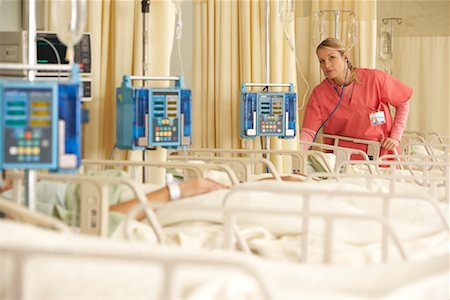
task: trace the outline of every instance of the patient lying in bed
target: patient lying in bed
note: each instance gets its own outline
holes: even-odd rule
[[[80,189],[79,184],[51,181],[39,181],[36,185],[36,207],[38,211],[57,218],[70,225],[78,226],[79,215],[79,199]],[[139,203],[129,188],[122,185],[110,185],[108,198],[110,207],[109,222],[110,226],[109,231],[113,232],[115,227],[123,220],[123,216],[135,205]],[[180,192],[180,198],[190,197],[213,191],[218,189],[227,188],[223,184],[207,179],[191,179],[178,184]],[[146,195],[148,201],[167,202],[171,200],[167,186],[161,187],[147,184],[139,186]],[[0,191],[2,198],[12,200],[12,192],[11,194],[12,183],[10,179],[5,179]],[[94,174],[98,176],[123,177],[129,177],[128,174],[120,170],[107,170]],[[138,217],[143,218],[143,215]]]

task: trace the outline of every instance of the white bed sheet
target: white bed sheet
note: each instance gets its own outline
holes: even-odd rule
[[[223,215],[219,212],[204,211],[198,210],[186,211],[181,208],[185,205],[205,205],[211,207],[221,207],[228,190],[222,190],[167,205],[157,211],[157,215],[169,239],[169,243],[189,248],[206,248],[210,249],[221,247],[223,243]],[[396,232],[405,243],[407,253],[412,254],[412,258],[419,258],[448,251],[448,231],[442,231],[443,226],[432,208],[421,201],[399,200],[391,205],[391,221]],[[301,255],[300,237],[303,233],[300,217],[271,217],[245,214],[238,217],[241,233],[254,252],[266,257],[294,260],[299,260]],[[336,229],[334,254],[337,258],[336,263],[349,264],[361,264],[380,261],[380,226],[369,222],[341,221]],[[348,213],[355,214],[381,214],[381,202],[377,199],[348,199],[342,196],[331,199],[315,195],[310,208],[318,212]],[[228,205],[249,208],[249,207],[298,209],[303,206],[300,197],[272,194],[270,199],[265,193],[248,192],[229,200]],[[314,220],[310,222],[309,241],[312,248],[310,255],[313,260],[322,258],[323,232],[322,220]],[[364,188],[352,184],[331,182],[326,183],[306,183],[305,187],[318,189],[364,191]],[[147,235],[146,239],[155,240],[146,228],[139,224],[134,231],[141,237]],[[264,182],[248,184],[258,187],[272,184],[276,186],[293,184]],[[123,237],[123,225],[116,232],[115,238]],[[391,257],[398,257],[395,251]]]
[[[275,299],[408,299],[412,296],[423,299],[449,299],[449,255],[442,255],[415,262],[396,262],[388,264],[361,267],[313,265],[299,265],[282,262],[267,261],[246,257],[241,254],[221,251],[208,252],[154,247],[140,243],[126,243],[77,235],[57,233],[9,221],[0,220],[1,247],[25,247],[37,250],[51,250],[55,255],[27,259],[26,277],[28,282],[25,291],[26,299],[90,299],[94,298],[111,299],[160,299],[161,276],[160,269],[153,264],[146,264],[144,260],[131,262],[132,258],[150,251],[164,257],[209,255],[222,260],[233,260],[254,266],[265,280]],[[260,299],[261,295],[255,283],[246,275],[217,266],[204,269],[200,266],[185,266],[177,275],[175,282],[181,299]],[[1,266],[0,299],[15,300],[14,293],[16,287],[12,285],[12,271],[15,267],[11,257],[2,254],[0,261]],[[108,259],[83,259],[76,257],[58,257],[57,252],[69,250],[75,252],[86,250],[104,255],[120,253],[130,257],[130,261],[120,262]]]

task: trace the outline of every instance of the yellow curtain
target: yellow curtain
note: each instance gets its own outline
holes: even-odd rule
[[[241,84],[245,82],[261,83],[266,81],[265,72],[265,1],[196,1],[194,9],[194,58],[193,67],[194,71],[193,96],[193,147],[233,148],[257,148],[261,145],[259,139],[252,141],[241,141],[239,134],[239,95]],[[283,27],[277,16],[277,2],[270,1],[271,10],[270,23],[270,81],[275,83],[296,82],[295,57],[284,40]],[[271,139],[271,149],[296,149],[296,140],[285,140]],[[286,26],[286,30],[293,38],[294,23],[292,22]],[[281,165],[279,160],[276,164]]]
[[[142,50],[142,17],[140,1],[109,1],[87,0],[87,18],[85,31],[91,33],[92,63],[92,87],[93,101],[83,105],[90,111],[90,121],[83,129],[83,146],[84,158],[97,159],[104,159],[109,157],[115,143],[116,122],[115,117],[115,90],[121,83],[123,74],[141,75],[143,59]],[[170,64],[174,27],[174,6],[171,0],[152,0],[148,20],[149,24],[148,45],[148,76],[169,76]],[[128,153],[116,149],[114,158],[142,159],[142,152]],[[51,1],[47,6],[47,20],[46,25],[49,31],[55,26],[51,21]]]
[[[450,136],[450,57],[450,36],[430,36],[428,37],[403,37],[395,38],[396,46],[394,52],[393,75],[406,83],[413,88],[413,92],[407,126],[407,130],[430,132],[435,132],[444,136]],[[407,69],[403,66],[409,66]]]
[[[380,3],[378,20],[379,26],[379,38],[381,39],[382,33],[392,36],[391,51],[392,61],[388,60],[386,56],[379,56],[378,67],[387,71],[391,71],[393,76],[404,82],[413,88],[413,94],[411,99],[410,112],[408,117],[407,130],[430,132],[435,132],[441,135],[450,136],[450,35],[450,23],[449,19],[450,7],[450,1],[413,1],[406,2],[396,1]]]
[[[354,11],[358,17],[358,40],[350,55],[355,66],[374,67],[376,55],[376,1],[295,1],[295,17],[293,21],[283,25],[278,14],[279,1],[196,1],[194,9],[194,54],[193,69],[194,73],[193,86],[193,147],[238,148],[261,148],[260,139],[242,141],[239,136],[239,99],[240,85],[244,82],[265,82],[265,3],[270,2],[270,81],[275,83],[290,82],[295,83],[299,108],[307,100],[313,86],[319,83],[321,74],[312,39],[312,25],[314,13],[321,9],[345,9]],[[297,149],[297,139],[280,140],[276,138],[270,138],[270,149]],[[284,27],[289,38],[295,46],[299,64],[311,88],[305,97],[306,85],[296,68],[296,59],[285,38]],[[291,169],[290,161],[271,158],[278,170],[288,173]],[[299,126],[301,125],[303,109],[299,113]]]

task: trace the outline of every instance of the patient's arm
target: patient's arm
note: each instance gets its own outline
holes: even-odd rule
[[[188,180],[180,183],[181,198],[184,198],[206,193],[216,190],[226,188],[226,186],[220,183],[207,179],[194,179],[192,180]],[[147,194],[147,198],[149,201],[166,202],[170,200],[169,192],[167,187],[162,188]],[[110,207],[110,211],[114,211],[119,212],[126,214],[131,208],[139,203],[139,201],[135,199],[128,201],[117,204]],[[138,217],[140,219],[144,217],[143,213],[142,215]]]
[[[12,180],[8,178],[3,180],[2,181],[0,185],[0,193],[4,193],[3,192],[12,188]]]

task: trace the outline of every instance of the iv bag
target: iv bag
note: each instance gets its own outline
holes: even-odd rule
[[[392,59],[392,37],[390,33],[384,30],[381,34],[380,39],[380,43],[379,56],[382,61],[388,61]]]
[[[295,1],[291,0],[278,0],[278,15],[279,19],[282,24],[288,24],[294,19],[295,9]]]
[[[354,47],[355,44],[357,40],[358,35],[357,26],[357,22],[356,15],[353,13],[351,13],[350,18],[350,23],[347,35],[347,49],[349,50]]]
[[[74,45],[78,43],[82,37],[85,26],[86,14],[86,0],[52,0],[51,6],[52,24],[57,34],[59,40],[67,46],[66,58],[71,64],[73,61],[73,51]]]
[[[323,14],[322,12],[318,12],[314,14],[313,29],[313,39],[314,47],[316,47],[327,37],[326,34],[326,28],[325,23],[323,18]]]

